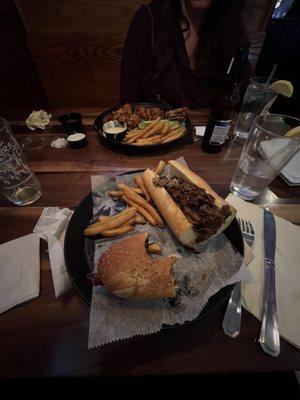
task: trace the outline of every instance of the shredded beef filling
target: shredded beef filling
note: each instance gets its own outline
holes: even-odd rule
[[[187,218],[193,225],[193,227],[197,235],[197,241],[201,242],[214,235],[229,215],[230,214],[230,210],[229,206],[225,205],[220,208],[215,205],[214,197],[205,191],[180,178],[173,178],[162,177],[158,178],[154,178],[154,185],[165,188],[179,207],[184,213]]]

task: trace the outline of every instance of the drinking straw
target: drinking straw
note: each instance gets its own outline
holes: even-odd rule
[[[278,63],[275,63],[272,69],[266,82],[266,87],[267,89],[269,85],[271,81],[271,80],[273,77],[275,73],[278,66]]]

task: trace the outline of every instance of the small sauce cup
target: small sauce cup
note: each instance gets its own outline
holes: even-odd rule
[[[67,113],[62,115],[58,118],[58,119],[62,125],[63,128],[66,134],[70,134],[74,132],[83,132],[82,115],[79,113]]]
[[[74,132],[70,134],[65,136],[66,141],[67,140],[69,147],[76,149],[82,148],[86,146],[88,143],[87,135],[83,133],[80,133]]]
[[[109,139],[115,140],[120,142],[124,140],[126,134],[127,128],[127,126],[125,122],[118,121],[114,120],[104,123],[103,128],[103,132],[105,137]]]

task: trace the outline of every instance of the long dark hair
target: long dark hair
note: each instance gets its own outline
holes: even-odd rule
[[[220,27],[228,14],[231,7],[235,7],[238,11],[239,16],[244,4],[244,0],[214,0],[207,11],[202,25],[198,32],[199,38],[196,59],[195,71],[205,76],[221,78],[226,71],[226,66],[223,58],[220,41]],[[182,33],[181,22],[187,31],[189,28],[189,23],[182,11],[180,0],[163,0],[161,3],[161,11],[159,20],[155,23],[152,59],[150,74],[150,83],[154,88],[158,88],[170,62],[171,62],[179,40],[182,40]],[[228,22],[232,24],[236,24],[240,22],[236,20]]]

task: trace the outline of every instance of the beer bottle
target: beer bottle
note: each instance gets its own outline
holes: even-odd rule
[[[235,111],[239,102],[239,85],[247,60],[249,51],[250,43],[245,41],[240,41],[237,47],[234,57],[233,56],[227,71],[224,85],[224,89],[217,102],[216,106],[211,109],[202,142],[202,150],[208,153],[216,153],[220,152],[228,136],[234,114]]]

